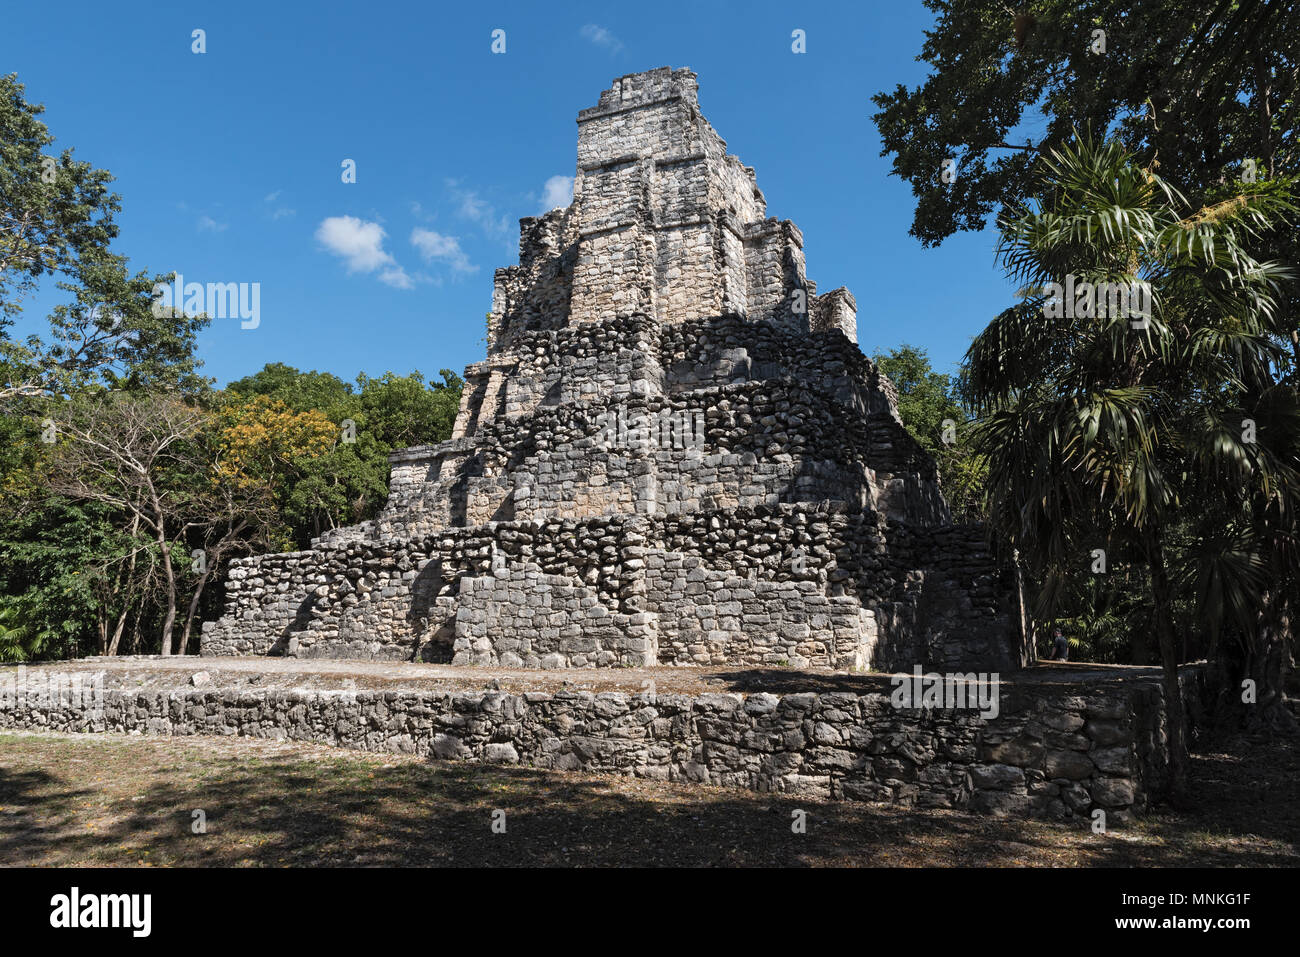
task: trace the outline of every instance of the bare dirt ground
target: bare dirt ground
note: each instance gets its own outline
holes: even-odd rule
[[[1077,825],[986,818],[958,812],[811,800],[622,778],[437,762],[409,756],[362,754],[315,745],[242,739],[12,733],[0,735],[0,865],[476,866],[970,866],[1295,866],[1300,863],[1300,821],[1294,804],[1300,782],[1300,757],[1295,746],[1242,740],[1194,757],[1191,811],[1162,811],[1102,835]],[[807,833],[792,833],[792,813],[806,811]],[[505,834],[492,833],[493,811],[505,811]],[[204,811],[207,833],[193,833],[194,810]]]
[[[653,686],[658,693],[702,694],[707,692],[782,693],[843,691],[861,694],[891,690],[889,675],[818,669],[803,670],[734,666],[707,668],[670,667],[607,669],[517,670],[403,662],[253,657],[146,657],[90,658],[25,666],[34,670],[86,673],[104,672],[106,689],[169,688],[187,685],[194,674],[206,671],[214,684],[224,688],[274,690],[379,690],[420,689],[468,691],[494,687],[507,692],[575,690],[641,692]],[[1068,688],[1101,682],[1120,682],[1158,677],[1159,669],[1129,666],[1043,663],[1001,678],[1007,686],[1052,685]],[[10,677],[17,666],[1,665],[0,680]]]

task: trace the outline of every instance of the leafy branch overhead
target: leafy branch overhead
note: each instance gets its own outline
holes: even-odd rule
[[[1077,128],[1115,137],[1144,166],[1159,167],[1196,202],[1227,175],[1237,176],[1248,159],[1256,163],[1261,179],[1300,173],[1296,139],[1300,86],[1300,12],[1295,5],[1257,0],[1139,0],[1135,4],[1102,0],[1040,0],[1013,6],[972,0],[926,0],[938,18],[916,58],[931,68],[920,86],[900,85],[872,96],[884,156],[893,156],[892,172],[909,183],[917,200],[911,233],[929,247],[957,232],[982,229],[1007,206],[1023,200],[1033,188],[1035,160],[1070,140]],[[945,184],[940,171],[947,160],[956,160],[957,177]],[[1099,52],[1095,34],[1104,32],[1104,50]]]
[[[154,316],[152,288],[171,277],[130,272],[126,258],[112,251],[121,199],[109,190],[112,175],[74,157],[72,149],[50,152],[54,139],[39,118],[45,108],[25,101],[23,85],[12,75],[0,76],[0,401],[67,394],[88,385],[117,389],[171,388],[192,392],[206,387],[193,353],[197,332],[207,324],[207,318],[170,310],[161,316]],[[51,310],[48,334],[15,339],[10,333],[26,299],[47,279],[71,297]]]

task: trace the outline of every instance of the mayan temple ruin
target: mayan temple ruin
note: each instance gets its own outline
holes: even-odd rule
[[[910,670],[913,666],[1010,672],[1025,662],[1010,589],[979,528],[952,524],[932,460],[901,426],[892,385],[858,349],[856,300],[844,287],[821,293],[805,273],[802,232],[790,221],[770,218],[753,170],[731,154],[699,109],[694,73],[663,68],[622,77],[579,115],[574,199],[568,207],[521,221],[519,265],[496,270],[487,359],[470,367],[452,439],[393,453],[390,498],[377,520],[328,533],[305,551],[240,559],[231,566],[224,617],[203,626],[202,654],[411,660],[516,668],[721,665]]]

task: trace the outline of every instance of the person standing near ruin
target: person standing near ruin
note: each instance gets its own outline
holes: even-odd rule
[[[1061,628],[1057,627],[1053,633],[1053,644],[1052,659],[1062,661],[1068,661],[1069,647],[1068,639],[1064,636]]]

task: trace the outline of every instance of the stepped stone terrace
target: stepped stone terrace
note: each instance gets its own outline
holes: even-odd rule
[[[1027,661],[1006,575],[977,527],[952,524],[932,458],[904,431],[893,386],[857,346],[857,305],[846,288],[823,292],[806,276],[802,233],[791,221],[770,218],[753,170],[738,160],[700,112],[695,74],[666,68],[621,77],[579,116],[573,203],[521,223],[519,264],[496,270],[487,358],[469,367],[454,434],[447,442],[393,453],[390,498],[377,520],[329,532],[305,551],[236,559],[228,575],[224,616],[203,626],[201,654],[383,659],[516,668],[594,668],[668,665],[910,670],[914,666],[1007,672]]]

